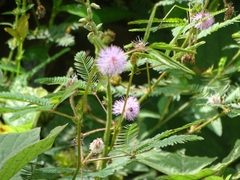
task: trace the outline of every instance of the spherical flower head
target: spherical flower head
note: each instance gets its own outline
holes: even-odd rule
[[[102,152],[104,148],[104,144],[101,138],[99,138],[95,139],[91,144],[90,142],[90,148],[89,148],[92,152],[94,154],[98,154],[102,153]]]
[[[98,59],[96,60],[96,64],[99,70],[102,75],[107,75],[111,76],[122,73],[125,70],[127,62],[127,58],[124,53],[124,51],[120,48],[116,46],[110,46],[100,51]]]
[[[124,112],[124,118],[127,120],[132,121],[136,118],[138,114],[140,109],[140,105],[138,101],[135,97],[131,96],[129,98],[128,96],[127,102],[124,98],[115,102],[113,106],[113,114],[117,115],[122,114],[123,109],[125,101],[126,101],[126,104]]]
[[[208,29],[214,22],[214,17],[210,17],[206,19],[202,21],[201,21],[194,26],[196,28],[201,30]],[[208,12],[200,12],[196,14],[192,19],[193,21],[197,21],[202,19],[210,15],[210,13]]]
[[[207,103],[208,104],[213,104],[211,105],[216,104],[221,104],[222,102],[222,100],[219,94],[216,94],[212,95],[208,98]]]

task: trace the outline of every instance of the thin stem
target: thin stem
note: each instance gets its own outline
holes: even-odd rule
[[[151,81],[150,77],[149,66],[148,61],[146,61],[146,68],[147,76],[148,88],[152,87],[151,86]]]
[[[91,113],[88,114],[93,118],[93,119],[102,124],[106,124],[106,121],[103,120],[95,116]]]
[[[162,126],[163,124],[167,122],[174,117],[179,113],[183,111],[182,110],[186,108],[190,103],[191,102],[187,102],[185,103],[180,107],[173,113],[169,116],[163,121],[160,121],[165,117],[163,116],[155,127],[149,131],[149,132],[146,136],[146,137],[150,135],[156,130]],[[170,103],[170,99],[168,103],[169,105]],[[168,108],[168,105],[167,106]]]
[[[208,3],[209,5],[210,0],[206,0],[204,7],[203,8],[203,12],[206,8],[207,10]]]
[[[107,113],[107,111],[103,104],[99,98],[97,94],[98,93],[93,93],[93,94],[97,99],[99,103],[102,107],[105,112]]]
[[[50,110],[50,112],[61,116],[64,117],[65,117],[74,121],[77,120],[72,116],[70,116],[64,113],[58,111],[52,110]]]
[[[216,120],[226,114],[226,112],[224,111],[219,114],[213,117],[204,123],[198,126],[197,127],[192,129],[192,130],[187,133],[190,134],[200,131],[203,127],[204,127]]]
[[[78,156],[77,161],[77,165],[76,170],[72,179],[73,180],[75,180],[79,171],[80,167],[82,167],[82,163],[81,162],[82,158],[81,141],[81,132],[82,128],[81,130],[82,124],[82,118],[81,116],[79,120],[78,118],[77,129],[78,146],[77,148]],[[84,106],[86,101],[87,101],[87,97],[88,91],[90,87],[92,80],[93,77],[96,71],[96,66],[93,66],[93,67],[90,73],[88,81],[86,86],[85,91],[82,97],[82,107],[81,105],[82,109],[81,111],[83,114],[84,110]],[[81,174],[83,175],[83,171]]]
[[[134,68],[132,68],[131,73],[129,80],[128,86],[127,90],[124,104],[122,113],[121,114],[120,119],[119,119],[116,127],[114,131],[112,140],[111,144],[111,148],[112,148],[116,139],[118,133],[119,133],[122,122],[124,118],[124,112],[126,105],[127,100],[129,95],[130,89],[132,83],[134,72]]]
[[[105,144],[104,148],[103,155],[105,158],[108,154],[109,147],[110,133],[111,129],[112,113],[112,97],[111,88],[110,77],[108,77],[107,94],[107,117],[106,130],[104,136],[104,146]],[[106,166],[107,161],[105,159],[102,163],[101,169],[105,168]]]
[[[160,81],[166,74],[166,72],[163,72],[158,78],[156,82],[148,89],[147,93],[142,96],[139,100],[140,103],[148,97],[148,96],[157,85]]]
[[[96,129],[83,134],[82,135],[83,138],[89,135],[97,132],[104,131],[107,129],[105,128],[98,128],[100,129]],[[112,131],[114,128],[111,128]]]
[[[19,40],[18,43],[19,43],[18,46],[18,50],[16,59],[17,67],[17,77],[20,73],[21,62],[23,51],[23,40]]]
[[[174,117],[184,109],[187,107],[189,107],[187,106],[191,103],[189,102],[187,102],[185,103],[175,111],[173,112],[175,113],[173,113],[169,116],[163,121],[162,121],[161,125],[167,122]]]
[[[84,161],[87,162],[98,161],[103,160],[107,160],[115,158],[125,157],[126,156],[124,153],[123,155],[119,155],[107,157],[104,157],[95,159],[91,159]]]

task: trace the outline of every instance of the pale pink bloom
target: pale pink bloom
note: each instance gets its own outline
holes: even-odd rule
[[[121,73],[125,70],[127,62],[127,58],[122,49],[116,46],[110,46],[100,51],[98,59],[96,60],[96,64],[99,70],[102,75],[107,75],[111,76],[116,75]]]
[[[210,15],[210,13],[208,12],[200,12],[196,14],[192,19],[192,21],[196,21],[200,20],[201,21],[197,23],[194,27],[198,29],[203,30],[208,29],[214,22],[214,17],[210,17],[202,21],[201,20],[206,17]]]
[[[140,105],[138,101],[135,97],[132,96],[128,97],[125,108],[124,112],[123,112],[124,102],[127,100],[123,98],[115,102],[113,106],[113,114],[117,115],[122,114],[122,111],[124,114],[124,118],[127,120],[132,121],[136,118],[138,114],[140,109]]]

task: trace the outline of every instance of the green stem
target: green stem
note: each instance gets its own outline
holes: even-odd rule
[[[120,131],[122,122],[124,118],[124,112],[126,105],[127,100],[129,95],[130,89],[132,83],[134,72],[134,68],[132,68],[131,73],[129,80],[128,86],[127,90],[124,104],[122,113],[121,114],[120,119],[119,119],[116,127],[114,131],[112,140],[111,144],[111,148],[113,148],[117,135],[119,132]]]
[[[104,148],[103,155],[105,158],[108,154],[109,146],[110,133],[111,129],[112,113],[112,97],[111,88],[110,77],[108,77],[107,94],[107,104],[108,102],[107,109],[107,119],[106,128],[104,136]],[[106,166],[107,160],[104,160],[102,163],[101,169],[105,168]]]
[[[23,41],[21,40],[17,41],[19,42],[18,46],[18,50],[16,59],[17,69],[17,77],[20,73],[21,62],[23,51]]]
[[[226,114],[226,112],[224,111],[219,114],[213,117],[204,123],[198,126],[192,130],[187,133],[190,134],[191,134],[199,131],[204,127],[216,120]]]
[[[66,48],[62,50],[53,56],[48,58],[47,60],[37,66],[29,72],[27,76],[30,78],[31,77],[36,73],[42,68],[46,66],[46,64],[47,64],[55,60],[59,57],[66,53],[66,52],[70,51],[70,48]]]
[[[82,122],[82,118],[81,116],[78,120],[77,127],[77,134],[78,142],[77,153],[78,151],[77,165],[76,170],[72,179],[73,180],[75,180],[79,171],[80,167],[82,167],[82,158],[81,141],[81,132]],[[82,114],[84,111],[84,106],[87,99],[88,90],[89,90],[92,80],[93,77],[96,71],[96,66],[93,66],[93,68],[90,73],[88,81],[86,86],[85,91],[82,97],[82,107],[81,105],[82,109]]]
[[[158,84],[162,78],[166,75],[166,72],[163,72],[159,77],[155,83],[148,89],[147,93],[142,96],[139,100],[140,103],[148,97],[148,96],[152,91]]]

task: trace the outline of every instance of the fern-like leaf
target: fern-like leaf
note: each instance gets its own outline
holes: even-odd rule
[[[117,137],[115,144],[115,148],[117,149],[121,148],[125,148],[134,146],[135,142],[136,144],[138,133],[139,133],[139,129],[136,123],[134,123],[124,127],[125,128],[121,130],[121,131]]]
[[[13,92],[15,93],[11,92],[0,92],[0,98],[2,98],[12,100],[16,100],[25,102],[29,102],[30,104],[34,104],[42,106],[49,106],[50,104],[49,100],[44,98],[40,98],[36,96],[30,95],[26,95],[21,93]]]
[[[47,84],[51,85],[58,84],[67,84],[70,80],[71,82],[71,78],[65,77],[49,77],[47,78],[40,78],[35,80],[34,82],[42,84]]]
[[[148,139],[142,142],[138,145],[137,146],[136,148],[137,152],[143,152],[143,150],[144,148],[144,152],[146,150],[152,149],[150,147],[150,145],[155,143],[160,140],[170,136],[171,135],[178,132],[188,128],[190,127],[201,123],[205,121],[202,120],[197,120],[199,121],[196,121],[192,123],[187,124],[181,127],[175,129],[169,130],[166,131],[157,135],[150,139]],[[150,148],[145,148],[148,147]]]
[[[199,39],[204,37],[211,33],[216,31],[221,28],[228,26],[237,22],[239,22],[240,18],[240,13],[239,15],[231,19],[225,21],[221,23],[217,23],[212,26],[209,28],[205,30],[204,30],[199,33],[197,38]]]
[[[191,141],[203,140],[203,138],[199,136],[195,135],[175,135],[164,139],[160,141],[157,141],[141,149],[141,153],[142,152],[149,150],[153,148],[162,148],[170,145],[172,146],[176,144],[182,144],[186,142]]]
[[[77,73],[83,80],[87,82],[89,78],[90,73],[94,64],[94,60],[93,57],[87,56],[86,52],[82,51],[81,51],[77,53],[74,58],[75,62],[74,65],[77,71]],[[96,73],[93,77],[92,82],[95,82],[97,79]]]

